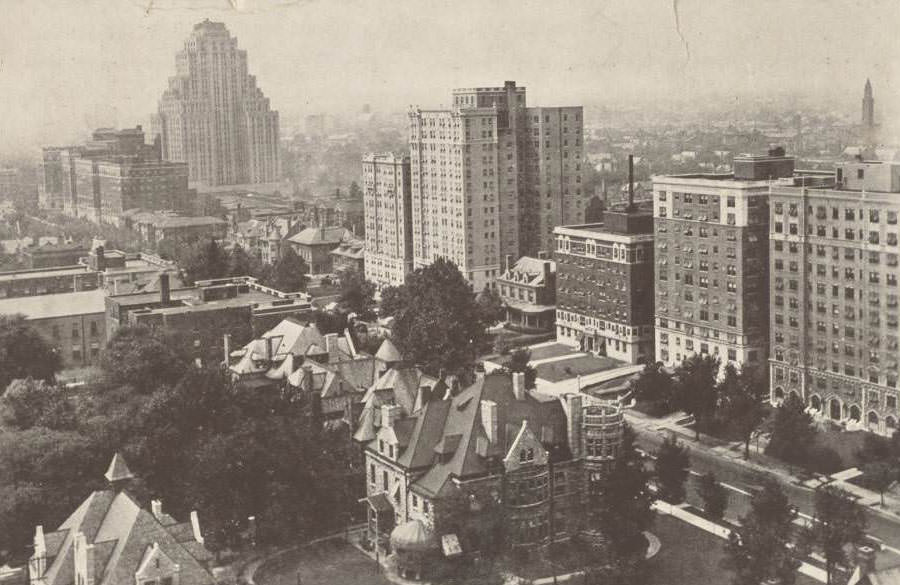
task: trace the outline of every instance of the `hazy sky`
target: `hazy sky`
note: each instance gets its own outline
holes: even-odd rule
[[[727,100],[774,91],[841,100],[857,110],[865,77],[872,77],[877,108],[900,101],[900,44],[900,3],[896,0],[549,0],[374,0],[0,0],[0,155],[45,144],[67,143],[84,133],[89,125],[106,121],[113,106],[119,126],[147,123],[174,67],[174,57],[195,23],[205,18],[224,21],[249,56],[250,70],[288,126],[308,112],[357,110],[366,101],[379,110],[404,110],[409,103],[432,107],[447,103],[451,87],[499,84],[509,78],[526,85],[533,105],[612,104],[628,99],[700,98]]]

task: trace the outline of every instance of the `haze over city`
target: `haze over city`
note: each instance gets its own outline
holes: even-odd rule
[[[810,3],[720,1],[711,3],[695,0],[616,2],[573,1],[563,7],[537,2],[369,2],[279,2],[210,0],[50,3],[6,0],[2,1],[6,33],[0,39],[0,91],[5,106],[0,114],[0,154],[15,155],[35,150],[39,145],[69,141],[85,136],[92,126],[146,124],[174,68],[174,53],[180,50],[193,22],[208,18],[225,22],[249,56],[249,70],[289,128],[305,114],[354,112],[366,103],[381,112],[403,111],[410,103],[434,108],[449,100],[449,88],[495,84],[509,78],[529,87],[529,102],[615,107],[630,103],[661,105],[692,99],[695,107],[726,107],[743,98],[815,96],[816,103],[857,115],[860,88],[866,77],[873,79],[880,112],[897,110],[898,57],[893,28],[900,19],[900,4],[888,1],[826,1]]]

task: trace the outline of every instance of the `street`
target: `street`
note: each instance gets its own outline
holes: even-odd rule
[[[699,476],[711,472],[728,489],[729,499],[725,517],[733,521],[746,514],[750,508],[751,493],[756,488],[760,487],[765,477],[764,473],[743,466],[738,462],[722,457],[694,447],[694,441],[685,437],[680,437],[681,442],[690,448],[691,476],[687,491],[687,502],[702,509],[702,501],[697,492]],[[867,533],[882,544],[883,551],[878,560],[878,565],[890,566],[900,563],[900,522],[894,521],[866,508],[865,512],[868,523]],[[811,489],[791,483],[786,483],[773,473],[769,476],[779,480],[790,500],[797,508],[801,516],[809,518],[814,508],[814,493]],[[637,434],[637,443],[639,448],[649,453],[655,452],[668,433],[632,425]]]

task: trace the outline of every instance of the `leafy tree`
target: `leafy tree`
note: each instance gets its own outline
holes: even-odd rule
[[[744,369],[739,370],[730,363],[725,366],[724,375],[718,386],[717,392],[720,402],[719,409],[724,426],[742,440],[744,444],[744,458],[749,460],[750,452],[749,448],[753,433],[765,419],[766,413],[763,401],[768,393],[764,383],[754,370]]]
[[[631,427],[626,425],[620,450],[609,474],[602,482],[602,487],[599,491],[599,496],[594,496],[590,508],[598,510],[599,527],[610,542],[610,551],[617,559],[633,559],[644,554],[646,543],[642,533],[649,528],[652,523],[654,515],[652,508],[654,497],[649,488],[650,472],[645,469],[643,460],[635,445],[635,435]]]
[[[765,483],[761,492],[752,497],[750,512],[740,520],[740,528],[732,531],[726,546],[725,565],[734,572],[734,585],[757,585],[771,580],[776,583],[789,585],[795,582],[797,571],[805,554],[804,547],[792,542],[793,522],[797,514],[796,510],[789,502],[778,482],[771,480]]]
[[[363,193],[357,182],[353,180],[349,187],[349,199],[363,199]]]
[[[827,485],[816,490],[815,499],[815,508],[811,536],[822,549],[826,562],[827,584],[832,583],[836,567],[847,562],[846,545],[861,543],[865,535],[866,519],[863,511],[851,498],[850,494],[835,486]]]
[[[781,459],[792,465],[804,462],[807,452],[815,437],[816,433],[812,418],[805,410],[803,402],[793,394],[789,394],[775,412],[771,439],[766,449],[766,453]]]
[[[714,474],[710,472],[701,476],[699,488],[699,494],[704,503],[704,512],[710,517],[716,519],[721,519],[724,515],[728,502],[728,495],[726,489],[717,480]]]
[[[655,468],[660,497],[665,501],[675,504],[684,501],[686,495],[685,483],[689,476],[690,468],[689,450],[678,442],[677,438],[667,436],[656,453],[656,463]]]
[[[492,326],[506,319],[506,312],[502,301],[496,290],[486,285],[482,291],[477,295],[476,300],[477,306],[480,313],[480,319],[488,326]]]
[[[174,385],[185,373],[190,366],[191,353],[183,336],[177,333],[162,329],[153,329],[143,325],[119,327],[101,354],[100,367],[108,383],[114,386],[128,386],[135,389],[138,393],[147,394],[162,385]]]
[[[672,377],[663,367],[661,362],[648,363],[637,377],[631,380],[630,385],[632,394],[637,401],[648,404],[652,415],[659,416],[669,413],[672,409],[674,386]]]
[[[353,271],[347,271],[340,278],[340,293],[338,302],[343,311],[349,313],[356,313],[361,319],[370,319],[373,313],[375,285],[365,279],[363,275]]]
[[[525,374],[525,387],[531,389],[536,387],[536,372],[535,368],[529,365],[531,358],[531,352],[526,348],[519,348],[512,352],[506,367],[510,372],[520,372]]]
[[[380,317],[386,317],[395,316],[406,306],[407,302],[405,294],[405,287],[401,286],[399,287],[389,286],[383,288],[381,292],[381,300],[379,308],[379,313]]]
[[[485,347],[487,341],[486,326],[469,285],[454,264],[448,260],[440,258],[428,266],[417,270],[408,276],[403,293],[406,302],[396,315],[393,334],[399,350],[412,361],[432,375],[438,375],[440,371],[465,377],[471,376],[476,358]]]
[[[695,418],[694,428],[699,441],[701,427],[706,428],[712,421],[716,412],[718,402],[716,381],[719,369],[719,359],[708,355],[694,354],[679,365],[676,371],[676,402],[679,407]]]
[[[57,429],[68,429],[74,426],[74,406],[68,399],[67,393],[64,388],[31,378],[13,380],[0,397],[0,426],[21,429],[26,429],[36,426],[41,426]]]
[[[871,462],[862,465],[863,477],[867,485],[876,490],[880,494],[881,506],[884,507],[884,492],[888,490],[900,477],[900,473],[896,462],[882,461]]]
[[[215,239],[199,240],[190,244],[176,247],[174,258],[180,268],[182,280],[190,286],[199,280],[223,278],[228,274],[229,268],[228,256]]]
[[[30,326],[23,315],[0,315],[0,388],[6,388],[12,380],[31,377],[40,380],[52,382],[61,366],[60,358],[39,333]]]
[[[228,276],[251,276],[264,281],[267,276],[267,272],[266,268],[260,260],[254,256],[247,253],[241,245],[234,244],[228,257]]]
[[[280,256],[272,268],[266,284],[275,289],[284,292],[292,292],[305,290],[307,283],[309,270],[306,263],[290,245],[283,245],[281,251]]]

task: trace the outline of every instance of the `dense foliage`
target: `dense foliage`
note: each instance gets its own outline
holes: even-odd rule
[[[655,469],[659,495],[664,501],[675,504],[683,502],[686,496],[685,483],[689,477],[690,467],[689,450],[678,442],[675,437],[666,437],[656,453],[656,460]]]
[[[36,330],[30,326],[25,317],[21,315],[0,315],[0,389],[5,389],[12,380],[30,377],[47,381],[53,380],[61,365],[59,356]]]

